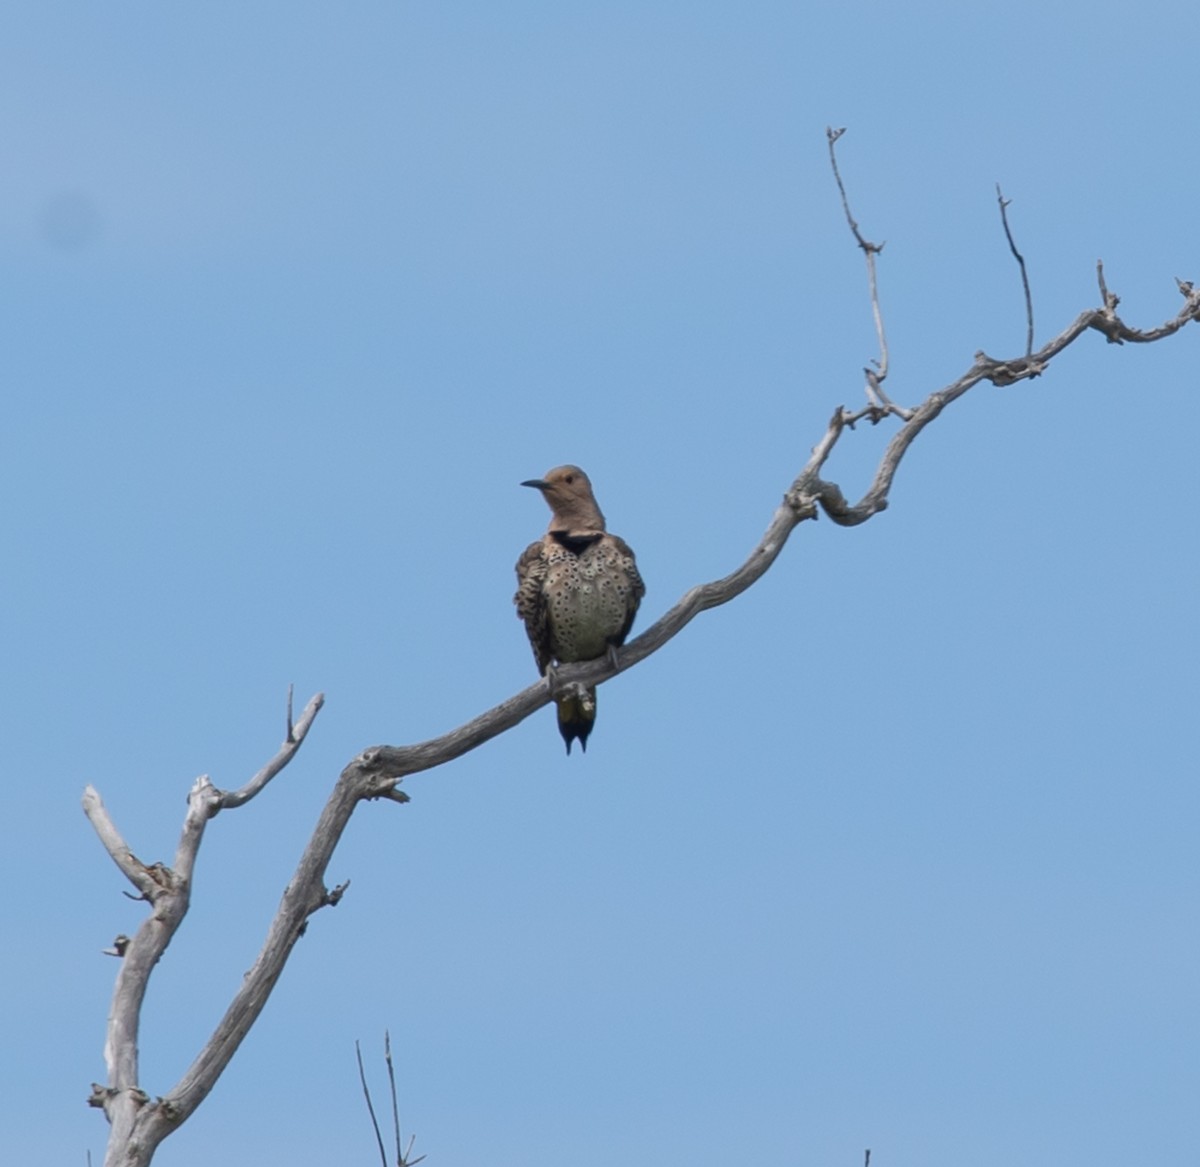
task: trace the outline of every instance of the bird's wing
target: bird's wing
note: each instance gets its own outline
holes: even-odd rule
[[[614,643],[618,646],[622,645],[631,629],[646,588],[636,564],[635,555],[627,543],[618,536],[610,535],[609,537],[621,558],[621,564],[626,575],[629,588],[626,601],[626,616],[618,638],[614,638]]]
[[[552,658],[548,610],[544,590],[544,585],[548,570],[543,540],[539,540],[529,545],[517,561],[516,568],[518,587],[514,600],[518,615],[524,623],[540,675],[544,675]]]

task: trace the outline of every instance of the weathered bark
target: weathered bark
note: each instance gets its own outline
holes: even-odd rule
[[[290,713],[287,740],[276,755],[241,791],[221,792],[204,776],[193,784],[173,866],[144,865],[130,850],[92,787],[84,793],[84,808],[107,851],[152,910],[131,941],[121,936],[113,948],[122,961],[114,992],[105,1047],[108,1083],[94,1086],[90,1104],[103,1108],[111,1126],[105,1167],[145,1167],[164,1138],[182,1124],[208,1095],[264,1006],[310,916],[323,906],[337,904],[347,884],[327,890],[324,880],[329,861],[356,807],[366,799],[408,800],[398,785],[406,776],[448,763],[509,729],[552,700],[547,681],[541,680],[443,736],[404,746],[379,745],[363,751],[344,767],[284,894],[261,951],[217,1027],[179,1082],[163,1096],[152,1099],[141,1087],[138,1070],[138,1023],[150,974],[188,911],[194,864],[206,824],[221,810],[239,807],[261,791],[295,755],[324,700],[314,696],[293,728]],[[880,360],[866,370],[867,405],[855,413],[839,407],[747,559],[726,577],[690,588],[671,609],[617,654],[616,667],[606,658],[558,668],[557,684],[597,685],[644,660],[678,634],[699,612],[730,602],[768,572],[795,527],[823,511],[835,524],[855,527],[886,508],[897,468],[917,436],[951,404],[983,381],[1003,387],[1044,374],[1052,360],[1087,332],[1098,331],[1111,343],[1153,343],[1200,319],[1200,293],[1188,283],[1178,282],[1185,303],[1174,317],[1145,332],[1129,327],[1116,315],[1117,298],[1106,289],[1102,267],[1098,271],[1102,307],[1087,310],[1037,352],[1032,350],[1032,303],[1025,288],[1030,340],[1024,356],[998,361],[981,352],[963,375],[910,409],[893,403],[882,389],[887,372],[887,352],[877,294],[874,258],[880,248],[862,238],[842,191],[843,203],[854,238],[867,257],[870,293],[881,351]],[[838,440],[861,419],[876,423],[893,416],[901,421],[860,501],[850,504],[839,486],[822,475]],[[830,132],[831,152],[839,134]]]

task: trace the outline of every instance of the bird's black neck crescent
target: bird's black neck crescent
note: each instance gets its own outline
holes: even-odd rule
[[[564,531],[550,531],[552,538],[559,544],[577,556],[588,548],[598,542],[603,536],[603,532],[598,532],[583,534],[574,534]]]

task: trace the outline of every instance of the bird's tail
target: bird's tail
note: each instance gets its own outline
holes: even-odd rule
[[[595,722],[596,712],[596,691],[594,687],[573,686],[570,691],[564,693],[556,698],[558,724],[560,732],[565,742],[567,754],[570,754],[573,740],[578,740],[582,750],[586,753],[586,742]]]

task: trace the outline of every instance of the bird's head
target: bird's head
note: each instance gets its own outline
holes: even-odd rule
[[[578,534],[605,531],[605,520],[596,503],[588,475],[579,466],[565,465],[549,470],[543,478],[527,480],[520,485],[539,489],[552,511],[550,530]]]

